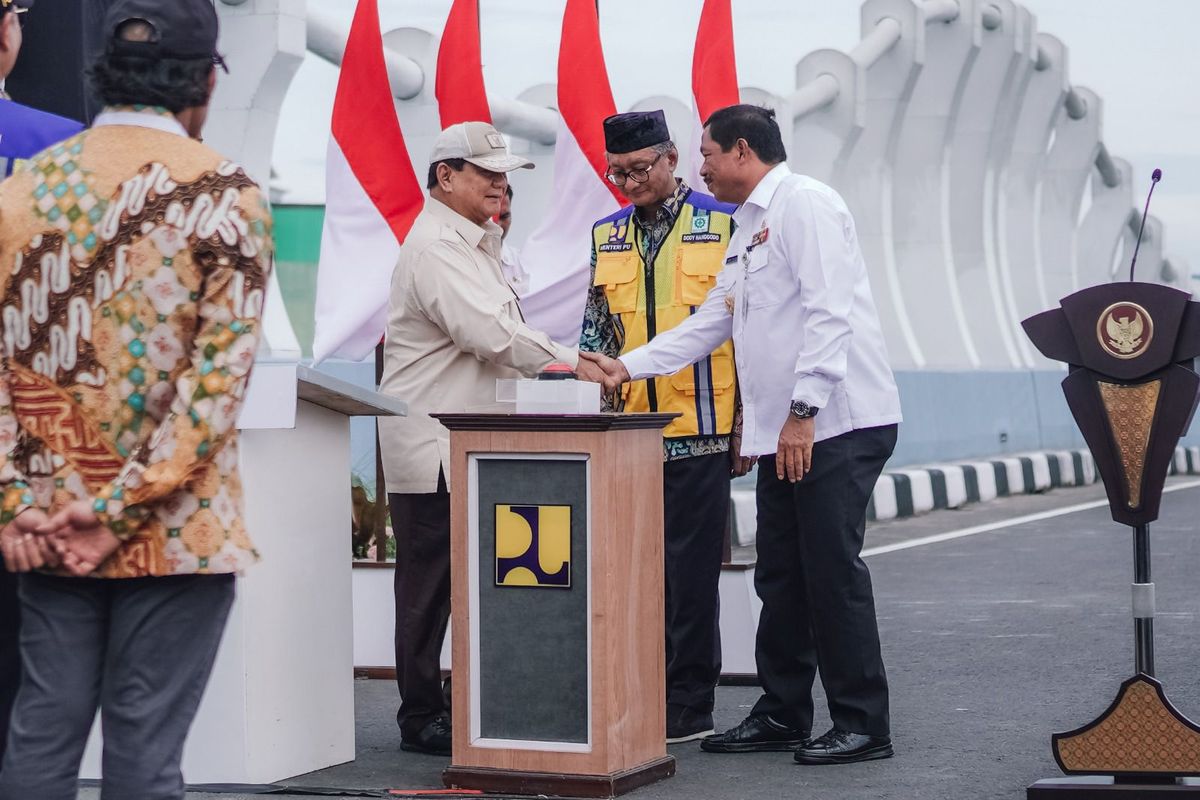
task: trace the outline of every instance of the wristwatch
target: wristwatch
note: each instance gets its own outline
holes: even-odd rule
[[[792,401],[790,408],[790,412],[792,416],[798,419],[808,419],[814,417],[820,409],[811,405],[804,401]]]

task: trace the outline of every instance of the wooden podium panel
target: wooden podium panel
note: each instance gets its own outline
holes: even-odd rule
[[[483,415],[457,414],[437,416],[451,431],[453,698],[453,759],[444,776],[447,787],[514,793],[608,798],[675,773],[665,746],[663,591],[662,429],[673,415]]]

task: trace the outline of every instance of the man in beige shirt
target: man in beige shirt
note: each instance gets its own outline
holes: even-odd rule
[[[557,344],[525,324],[515,295],[501,270],[501,228],[492,220],[500,213],[509,171],[534,165],[509,153],[503,135],[485,122],[467,122],[448,127],[435,142],[428,174],[429,200],[405,239],[391,284],[382,391],[408,402],[409,416],[379,420],[379,430],[392,523],[397,542],[395,580],[397,681],[402,703],[397,716],[403,750],[450,755],[450,723],[440,679],[439,658],[450,611],[450,574],[449,433],[430,413],[462,411],[494,401],[496,379],[532,376],[551,364],[562,363],[580,371],[580,377],[599,382],[604,376],[590,361],[579,361],[577,351]]]

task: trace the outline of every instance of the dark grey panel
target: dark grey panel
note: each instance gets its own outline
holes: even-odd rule
[[[487,738],[586,743],[589,730],[587,630],[588,626],[587,513],[586,461],[485,459],[478,462],[479,598],[481,735]],[[496,505],[571,506],[570,588],[496,586]]]

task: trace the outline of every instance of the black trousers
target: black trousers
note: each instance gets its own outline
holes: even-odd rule
[[[101,711],[103,740],[101,800],[183,800],[185,792],[180,766],[185,740],[205,689],[235,594],[234,575],[193,575],[115,580],[65,578],[32,573],[20,576],[20,595],[24,612],[21,637],[22,679],[12,717],[12,731],[0,781],[0,800],[74,800],[78,794],[78,770],[98,706]]]
[[[396,537],[396,560],[394,590],[396,612],[395,643],[397,683],[401,701],[397,721],[404,737],[412,738],[432,719],[448,711],[440,680],[440,655],[450,615],[450,498],[444,476],[440,474],[436,492],[427,494],[388,494],[393,529]]]
[[[819,670],[834,727],[856,733],[881,736],[890,734],[888,686],[881,654],[870,573],[860,556],[864,540],[866,508],[876,481],[896,444],[896,425],[854,431],[814,444],[811,471],[796,485],[776,477],[775,455],[761,458],[758,467],[757,502],[758,523],[755,586],[763,605],[757,633],[756,658],[759,678],[764,692],[751,713],[768,715],[781,722],[811,731],[813,720],[812,685]]]
[[[5,567],[3,557],[0,555],[0,763],[2,763],[8,736],[10,716],[20,677],[19,631],[20,621],[20,608],[17,591],[18,581],[16,575],[8,572]]]
[[[666,699],[668,704],[688,707],[703,712],[711,712],[721,667],[719,628],[719,582],[723,542],[730,504],[730,461],[727,453],[716,453],[664,463],[664,515],[666,674]]]

